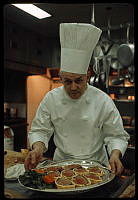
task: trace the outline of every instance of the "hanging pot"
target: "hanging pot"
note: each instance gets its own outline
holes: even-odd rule
[[[133,62],[134,58],[134,44],[122,44],[122,46],[121,44],[118,50],[117,55],[117,56],[120,63],[122,65],[125,67],[126,67],[130,66]]]
[[[128,67],[133,63],[134,57],[134,44],[129,43],[129,36],[130,24],[128,24],[127,29],[127,40],[126,44],[121,44],[118,49],[117,54],[118,59],[121,65],[125,66],[123,67]]]

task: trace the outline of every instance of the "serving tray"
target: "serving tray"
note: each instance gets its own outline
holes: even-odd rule
[[[88,191],[96,188],[109,182],[114,179],[115,175],[116,174],[111,173],[111,171],[107,168],[105,167],[97,161],[91,160],[65,160],[63,161],[53,162],[50,164],[45,165],[47,166],[39,167],[36,168],[45,168],[53,166],[63,166],[73,164],[78,164],[87,169],[87,168],[92,167],[98,166],[101,167],[104,173],[104,175],[102,177],[103,181],[98,183],[93,184],[88,186],[74,188],[64,189],[48,189],[50,188],[42,189],[38,189],[30,187],[25,186],[21,181],[19,176],[18,180],[19,184],[24,187],[30,190],[42,192],[62,193],[66,194],[71,193],[87,192]]]

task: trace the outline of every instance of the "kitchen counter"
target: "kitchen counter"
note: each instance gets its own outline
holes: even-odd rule
[[[131,198],[135,196],[135,178],[133,181],[124,191],[119,197],[120,198]]]
[[[39,192],[27,189],[19,184],[17,180],[11,181],[4,180],[4,193],[6,197],[11,198],[17,198],[17,199],[21,198],[23,199],[44,198],[48,199],[49,198],[115,198],[115,197],[119,198],[134,197],[135,193],[135,174],[134,174],[131,176],[126,180],[119,177],[115,177],[111,182],[87,192],[84,193],[65,195],[51,193]],[[22,156],[23,155],[19,152],[12,152],[12,156],[15,155],[19,157],[20,157],[19,154]],[[8,167],[5,164],[4,168]]]

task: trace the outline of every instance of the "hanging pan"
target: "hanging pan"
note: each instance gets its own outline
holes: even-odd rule
[[[121,44],[118,49],[117,54],[118,59],[121,65],[125,66],[123,67],[128,67],[133,63],[134,57],[134,44],[129,43],[129,34],[130,24],[128,24],[127,29],[127,43],[125,44]]]

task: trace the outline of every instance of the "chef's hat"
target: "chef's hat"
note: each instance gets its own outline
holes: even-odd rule
[[[82,74],[87,74],[87,72],[92,54],[95,47],[100,37],[102,31],[94,25],[81,23],[63,23],[61,24],[60,25],[60,33],[61,53],[61,67],[60,71]]]

